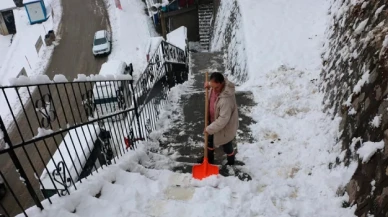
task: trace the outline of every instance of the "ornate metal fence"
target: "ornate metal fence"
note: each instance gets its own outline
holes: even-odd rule
[[[156,123],[169,91],[175,84],[184,82],[188,76],[186,52],[166,42],[162,42],[151,59],[146,69],[135,84],[129,77],[119,76],[106,78],[97,76],[79,79],[73,82],[57,82],[41,79],[32,80],[27,78],[17,80],[13,86],[0,87],[1,95],[2,114],[0,122],[0,214],[7,216],[13,216],[22,213],[27,217],[26,209],[32,206],[36,206],[43,209],[42,199],[52,203],[50,197],[54,195],[61,197],[68,194],[73,190],[77,190],[77,183],[98,172],[107,165],[114,163],[125,153],[135,148],[138,140],[147,140],[152,130],[156,130]]]

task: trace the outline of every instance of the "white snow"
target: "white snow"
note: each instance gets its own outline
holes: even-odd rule
[[[381,125],[382,117],[382,115],[377,115],[377,117],[376,115],[370,123],[372,127],[377,128]]]
[[[186,48],[187,30],[187,28],[183,26],[182,26],[177,29],[167,34],[167,42],[168,42],[180,48],[180,49],[185,50]]]
[[[55,46],[60,39],[57,34],[57,41],[53,43],[54,46],[46,47],[44,41],[44,36],[50,29],[57,33],[58,28],[62,14],[61,2],[54,0],[44,0],[49,18],[45,23],[30,25],[26,11],[24,7],[13,10],[17,32],[14,36],[0,36],[0,76],[1,78],[0,85],[4,86],[9,85],[16,85],[45,83],[42,81],[36,80],[31,82],[31,80],[24,77],[19,80],[15,80],[23,68],[24,68],[28,76],[34,76],[43,74],[49,62]],[[16,114],[21,109],[19,100],[15,91],[7,90],[7,95],[12,109]],[[13,121],[8,108],[5,106],[0,110],[0,115],[3,119],[6,128]],[[39,37],[42,37],[43,44],[38,54],[35,48],[35,45]],[[6,101],[2,93],[0,93],[0,104],[7,105]],[[23,97],[28,94],[26,90],[22,90],[20,94]],[[5,0],[1,0],[2,4]],[[10,43],[12,37],[12,45]]]
[[[47,75],[35,75],[33,76],[28,76],[30,77],[22,76],[21,76],[17,78],[10,78],[9,80],[9,84],[12,85],[27,85],[40,84],[53,83]]]
[[[379,150],[384,148],[384,142],[383,140],[379,142],[364,142],[361,147],[357,150],[357,153],[362,160],[362,163],[367,163],[374,154]]]
[[[371,188],[371,193],[372,195],[374,191],[376,187],[375,188],[376,181],[374,180],[372,180],[370,184],[371,184],[372,190]]]
[[[357,114],[357,111],[353,108],[351,108],[348,113],[349,115],[353,115]]]
[[[388,46],[388,35],[386,35],[383,42],[383,48],[387,48]]]
[[[241,39],[245,44],[249,75],[249,80],[244,86],[260,86],[265,80],[265,74],[277,69],[282,65],[288,68],[294,68],[302,70],[315,71],[320,69],[321,58],[319,52],[322,48],[324,37],[324,32],[326,27],[327,11],[329,6],[327,1],[309,0],[285,1],[286,0],[268,1],[246,0],[237,2],[241,9],[244,37]]]
[[[375,11],[374,18],[377,18],[380,13],[382,12],[385,7],[385,5],[383,5],[380,7]]]
[[[122,11],[115,7],[115,0],[104,0],[105,4],[107,7],[108,12],[112,29],[113,39],[112,52],[109,56],[109,60],[119,60],[124,61],[128,64],[133,63],[134,73],[134,77],[136,80],[143,71],[147,64],[147,59],[146,57],[150,40],[151,37],[158,36],[153,27],[152,20],[146,15],[144,10],[146,5],[140,0],[121,0]],[[136,22],[128,22],[133,19]]]
[[[39,126],[38,130],[38,134],[33,138],[37,138],[52,134],[54,131],[50,129],[48,129],[40,128]]]
[[[364,73],[361,78],[354,87],[353,89],[353,93],[360,93],[361,89],[365,83],[366,84],[369,80],[370,72],[368,71]]]
[[[65,76],[61,74],[58,74],[54,76],[53,81],[59,83],[64,82],[68,82],[67,78]]]
[[[15,8],[16,6],[13,0],[1,0],[0,3],[0,11],[6,10],[9,9]]]
[[[356,29],[354,31],[355,34],[359,34],[363,32],[368,22],[369,18],[365,19],[364,21],[360,22]]]

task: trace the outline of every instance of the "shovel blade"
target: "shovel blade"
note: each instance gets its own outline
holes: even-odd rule
[[[193,166],[192,171],[193,178],[201,180],[208,177],[212,175],[217,175],[219,174],[219,170],[218,166],[212,165],[208,163],[208,159],[206,158],[204,158],[204,160],[202,164]]]

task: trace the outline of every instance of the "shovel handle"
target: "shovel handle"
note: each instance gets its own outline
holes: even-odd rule
[[[206,129],[208,125],[208,121],[209,115],[208,116],[209,102],[208,98],[209,96],[208,90],[206,87],[205,89],[205,129]],[[207,158],[208,156],[208,134],[205,130],[205,137],[204,154],[204,158]],[[205,75],[205,82],[208,83],[208,72],[206,72]]]

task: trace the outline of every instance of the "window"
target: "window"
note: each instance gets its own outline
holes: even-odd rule
[[[97,45],[106,44],[107,42],[106,38],[99,38],[94,40],[94,45]]]

